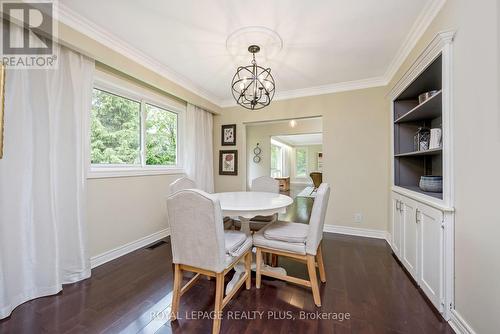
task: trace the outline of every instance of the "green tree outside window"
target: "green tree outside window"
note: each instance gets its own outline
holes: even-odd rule
[[[299,177],[303,177],[307,175],[307,149],[305,148],[297,148],[296,151],[296,175]]]
[[[98,89],[94,89],[93,94],[91,118],[91,164],[126,165],[141,165],[141,103]],[[177,162],[177,128],[178,122],[176,113],[148,104],[144,104],[145,120],[145,155],[144,160],[146,165],[167,166],[175,166]]]
[[[146,165],[166,165],[171,166],[176,165],[176,159],[177,153],[176,149],[177,131],[177,114],[148,104],[145,106],[147,118],[146,123]]]
[[[93,91],[91,125],[91,164],[140,164],[140,103],[135,101],[125,98],[101,90],[95,89]]]

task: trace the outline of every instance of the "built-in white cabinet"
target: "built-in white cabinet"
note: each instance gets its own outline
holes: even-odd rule
[[[411,276],[433,304],[440,312],[444,312],[447,303],[445,299],[445,273],[451,264],[446,263],[445,244],[445,232],[452,227],[453,213],[446,209],[438,209],[430,205],[393,191],[392,196],[392,233],[391,246],[394,253]]]
[[[419,253],[418,226],[416,222],[416,213],[417,209],[416,202],[407,198],[401,197],[403,234],[402,253],[402,263],[413,277],[415,279],[417,279],[418,255]]]
[[[391,201],[392,204],[391,208],[392,216],[391,246],[394,253],[401,261],[401,250],[402,230],[403,232],[402,225],[402,203],[398,195],[394,194]]]
[[[441,211],[426,205],[417,205],[416,220],[418,227],[418,263],[418,276],[417,281],[424,292],[438,310],[442,311],[444,306],[443,286],[444,286],[443,276],[444,268],[444,244],[445,214]]]
[[[453,70],[452,47],[454,35],[453,31],[438,33],[391,90],[389,94],[391,101],[391,177],[391,239],[390,244],[394,254],[423,292],[445,319],[449,321],[454,304],[454,206],[453,130],[452,124],[453,105],[451,79]],[[442,184],[432,188],[421,182],[423,176],[423,182],[429,179],[442,180]]]

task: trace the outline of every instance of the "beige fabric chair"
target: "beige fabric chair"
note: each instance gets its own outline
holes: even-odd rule
[[[256,192],[262,192],[279,193],[279,182],[273,178],[268,176],[263,176],[252,180],[251,191]],[[257,231],[259,230],[268,224],[277,221],[278,214],[267,216],[257,216],[250,219],[250,231]],[[239,228],[241,228],[241,221],[234,221],[234,225]]]
[[[170,225],[173,260],[175,268],[171,319],[176,321],[180,298],[198,279],[201,274],[216,278],[216,289],[214,314],[218,315],[243,284],[246,283],[246,288],[250,289],[251,278],[250,274],[252,238],[239,231],[224,231],[222,215],[219,201],[210,195],[200,190],[190,189],[177,191],[167,199],[168,220]],[[224,277],[241,259],[245,260],[245,273],[240,279],[233,290],[224,298]],[[197,274],[188,283],[181,287],[183,271],[189,271]],[[213,325],[213,333],[219,333],[222,318],[216,316]]]
[[[314,301],[317,306],[321,306],[321,301],[316,273],[316,266],[318,266],[320,275],[321,282],[326,282],[326,278],[321,249],[321,245],[325,216],[329,199],[330,189],[328,184],[322,182],[317,191],[308,225],[289,222],[278,222],[268,225],[253,235],[253,243],[257,250],[256,259],[256,265],[257,269],[256,278],[256,286],[260,289],[261,281],[261,275],[273,277],[297,284],[312,288]],[[308,268],[309,280],[300,279],[294,277],[281,275],[262,269],[262,253],[267,254],[272,254],[286,257],[306,263]]]
[[[278,181],[271,177],[267,176],[264,176],[256,178],[252,181],[251,187],[251,191],[260,192],[264,192],[279,193],[279,181]]]
[[[193,180],[187,177],[183,177],[176,180],[172,183],[171,183],[169,187],[170,189],[170,194],[173,194],[181,190],[190,189],[196,189],[197,187],[196,182]]]
[[[187,177],[183,177],[176,180],[172,183],[170,185],[170,194],[173,194],[181,190],[190,189],[197,189],[197,186],[195,181]],[[233,227],[234,225],[233,220],[229,217],[224,217],[224,229],[229,229]]]

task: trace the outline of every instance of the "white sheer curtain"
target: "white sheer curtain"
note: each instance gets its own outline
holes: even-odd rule
[[[90,263],[86,245],[85,220],[85,184],[83,148],[86,137],[82,130],[82,123],[90,110],[92,93],[94,62],[66,48],[57,46],[59,66],[58,70],[8,70],[6,74],[4,156],[0,163],[0,319],[8,316],[17,305],[34,298],[58,293],[62,288],[62,284],[75,282],[90,276]]]
[[[283,167],[282,176],[285,177],[289,177],[291,174],[291,159],[292,149],[291,147],[287,145],[283,145],[282,150],[283,148]]]
[[[184,166],[187,176],[193,179],[197,184],[198,188],[210,193],[214,191],[213,166],[213,117],[211,113],[188,103],[185,121],[184,152],[183,151],[184,161]]]

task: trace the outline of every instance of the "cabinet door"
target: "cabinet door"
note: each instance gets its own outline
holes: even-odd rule
[[[391,245],[394,253],[401,261],[401,251],[402,229],[402,220],[401,207],[402,205],[399,196],[393,195],[392,200],[392,240]]]
[[[419,250],[419,266],[418,283],[422,289],[437,309],[442,312],[444,307],[441,303],[443,299],[443,245],[444,229],[442,228],[443,218],[443,212],[424,205],[419,205],[417,213],[417,219],[419,226],[420,241]]]
[[[415,280],[417,280],[418,250],[418,226],[416,220],[416,202],[403,197],[403,214],[402,218],[403,224],[402,257],[402,263]]]

